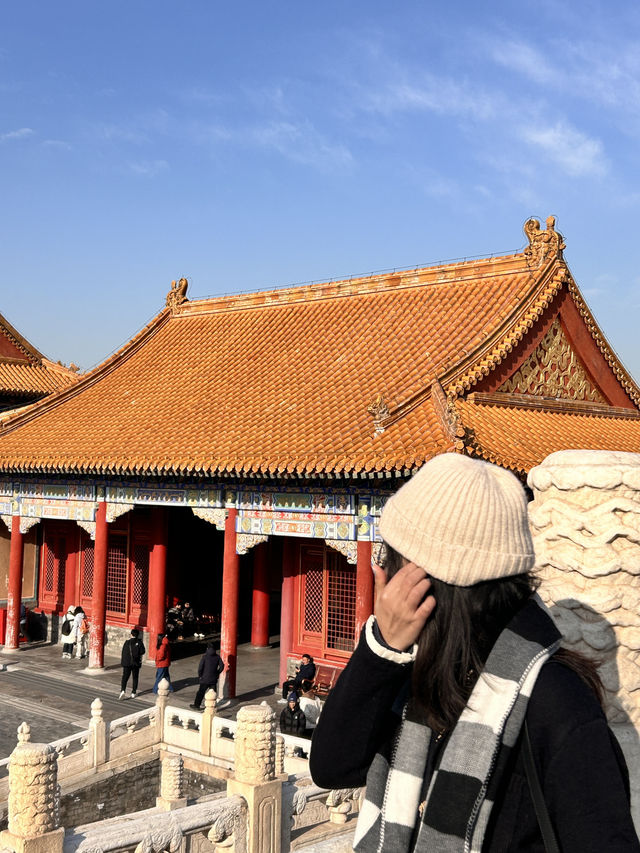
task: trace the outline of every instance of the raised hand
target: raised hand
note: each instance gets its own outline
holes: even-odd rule
[[[411,647],[417,640],[427,620],[436,606],[435,598],[428,594],[431,583],[424,570],[414,563],[407,563],[388,581],[385,572],[379,566],[374,566],[375,590],[375,605],[374,609],[379,629],[387,645],[396,650],[403,651]]]

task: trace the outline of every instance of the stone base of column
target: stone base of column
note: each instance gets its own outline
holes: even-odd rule
[[[86,674],[91,675],[99,675],[104,673],[106,668],[104,666],[100,667],[87,667],[82,671]]]
[[[64,828],[60,828],[36,837],[26,839],[15,835],[7,830],[0,832],[0,848],[5,848],[16,853],[62,853],[65,833]]]
[[[13,647],[9,647],[11,646],[4,645],[0,651],[0,653],[13,654],[19,651],[19,646]]]
[[[156,797],[156,808],[166,811],[171,811],[182,808],[187,807],[187,798],[173,799],[175,800],[166,799],[162,797]]]

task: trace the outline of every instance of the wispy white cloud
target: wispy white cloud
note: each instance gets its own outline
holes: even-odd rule
[[[254,128],[251,137],[256,144],[273,149],[282,155],[296,162],[325,170],[343,169],[350,166],[354,159],[346,146],[328,141],[308,122],[273,121],[266,125]]]
[[[146,113],[133,116],[130,120],[116,123],[109,123],[105,122],[92,124],[89,130],[89,134],[100,141],[110,143],[117,143],[122,142],[137,145],[147,144],[155,137],[166,133],[170,124],[169,114],[163,108]]]
[[[127,164],[128,171],[136,175],[143,177],[154,177],[159,174],[165,172],[169,167],[167,160],[157,159],[156,160],[130,161]]]
[[[0,133],[0,143],[8,142],[14,140],[18,140],[27,138],[33,135],[34,133],[33,129],[26,127],[25,127],[14,130]]]
[[[388,116],[394,113],[404,111],[425,111],[443,114],[465,116],[485,120],[493,118],[499,111],[504,99],[497,94],[477,89],[467,82],[459,82],[450,78],[424,74],[418,81],[413,75],[406,75],[413,77],[412,81],[402,80],[386,84],[380,88],[373,88],[365,97],[363,104],[365,108]]]
[[[42,142],[42,146],[54,149],[67,150],[72,150],[71,144],[62,140],[52,139],[47,139]]]
[[[522,74],[538,83],[547,83],[557,79],[558,75],[557,65],[552,65],[538,49],[522,41],[512,40],[500,40],[500,41],[489,44],[489,51],[493,59],[499,64]]]
[[[531,145],[538,148],[571,176],[601,176],[607,173],[609,165],[604,154],[602,142],[598,139],[590,137],[561,120],[552,125],[544,125],[524,127],[520,129],[520,136]]]

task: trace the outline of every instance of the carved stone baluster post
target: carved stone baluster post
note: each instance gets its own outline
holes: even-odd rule
[[[284,738],[280,735],[276,735],[275,760],[276,775],[288,778],[288,774],[285,773],[284,756],[285,758],[285,747]]]
[[[235,744],[235,777],[227,781],[227,793],[240,795],[248,802],[249,822],[247,844],[247,853],[281,853],[282,780],[275,777],[275,715],[268,706],[246,706],[238,711]]]
[[[103,764],[108,760],[109,742],[107,727],[102,715],[103,705],[100,698],[96,698],[91,705],[91,717],[89,727],[88,751],[92,767],[98,767]]]
[[[184,795],[184,787],[183,782],[184,768],[182,755],[167,754],[162,758],[161,769],[161,795],[156,800],[156,806],[166,811],[170,811],[187,806],[187,799]]]
[[[10,756],[9,771],[8,829],[0,833],[0,847],[19,853],[63,853],[64,829],[59,827],[59,788],[57,780],[57,754],[54,748],[47,744],[30,743],[30,727],[24,722],[18,729],[18,744]]]
[[[216,710],[216,702],[217,694],[212,688],[206,691],[204,699],[205,706],[200,723],[201,744],[200,749],[202,755],[209,756],[213,754],[213,745],[212,741],[213,737],[214,721]]]
[[[165,712],[168,702],[169,688],[169,684],[166,679],[162,679],[159,684],[156,702],[157,717],[156,721],[157,729],[157,741],[162,744],[164,740]]]

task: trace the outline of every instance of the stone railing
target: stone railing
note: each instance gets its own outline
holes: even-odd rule
[[[246,848],[246,834],[247,804],[241,796],[225,797],[160,814],[142,813],[135,816],[128,816],[126,820],[107,821],[66,832],[62,853],[152,853],[163,851],[180,851],[186,853],[199,853],[203,850],[214,850],[218,853],[242,853]]]
[[[0,852],[31,853],[158,853],[172,849],[187,853],[213,849],[222,853],[279,853],[290,849],[291,841],[314,827],[313,840],[329,834],[358,811],[359,791],[329,792],[312,785],[305,756],[309,740],[275,734],[275,715],[267,705],[241,707],[236,721],[216,718],[214,691],[205,695],[205,712],[192,712],[167,705],[168,685],[162,681],[155,706],[106,724],[102,715],[102,702],[97,698],[92,704],[89,730],[51,744],[31,744],[29,727],[24,723],[19,730],[19,742],[11,757],[0,764],[9,773],[0,780],[0,801],[8,799],[8,830],[0,835]],[[59,824],[61,790],[77,788],[138,759],[140,763],[162,758],[160,787],[155,809],[63,831]],[[184,771],[187,761],[190,770],[226,778],[227,795],[220,794],[188,806],[184,791]],[[317,824],[327,825],[319,834]]]

